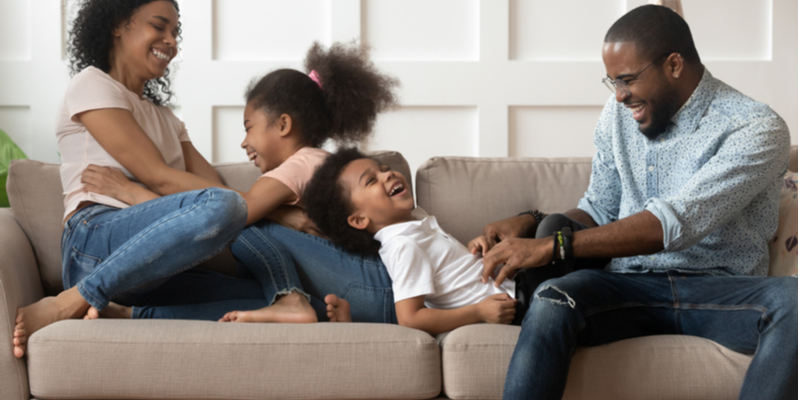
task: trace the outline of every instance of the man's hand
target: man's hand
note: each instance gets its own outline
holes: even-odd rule
[[[494,239],[488,238],[485,236],[479,236],[469,242],[467,247],[472,254],[476,256],[479,252],[481,256],[485,256],[489,250],[496,245],[496,241]]]
[[[324,237],[313,222],[308,217],[304,210],[298,207],[284,205],[279,207],[267,215],[266,218],[271,221],[279,224],[285,227],[320,237]]]
[[[515,316],[517,300],[514,299],[505,293],[488,296],[478,304],[478,313],[481,320],[488,323],[499,324],[508,324],[512,322]]]
[[[482,282],[486,283],[491,275],[494,279],[496,288],[508,277],[513,276],[518,269],[525,268],[540,267],[552,261],[553,237],[538,239],[528,239],[512,238],[504,240],[491,249],[484,257],[484,269],[482,277]],[[501,263],[504,265],[496,276],[492,274],[494,270]]]
[[[523,215],[512,217],[486,225],[483,230],[483,235],[487,241],[496,243],[509,238],[513,238],[526,237],[527,233],[536,225],[536,220],[530,214],[523,214]]]

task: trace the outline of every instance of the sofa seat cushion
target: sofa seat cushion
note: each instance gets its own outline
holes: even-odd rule
[[[31,394],[40,399],[259,399],[270,398],[293,399],[324,399],[433,398],[441,392],[441,368],[438,342],[424,332],[394,325],[325,323],[311,324],[241,324],[193,321],[139,320],[67,320],[50,325],[31,336],[27,355]]]
[[[579,348],[572,360],[564,399],[626,400],[656,399],[736,399],[751,357],[737,353],[709,340],[692,336],[661,335],[630,339],[595,347]],[[443,392],[450,399],[500,399],[509,363],[520,331],[519,327],[482,324],[462,327],[451,332],[441,340],[443,373]]]

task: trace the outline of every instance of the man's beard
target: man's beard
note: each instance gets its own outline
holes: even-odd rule
[[[649,102],[651,113],[651,122],[648,127],[643,129],[639,124],[639,131],[646,136],[649,140],[654,140],[664,132],[665,132],[671,123],[671,119],[677,110],[678,102],[678,92],[672,88],[667,83],[661,86],[662,89]]]

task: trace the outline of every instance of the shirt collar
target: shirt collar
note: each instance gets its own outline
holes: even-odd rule
[[[427,216],[421,220],[412,221],[394,224],[384,227],[374,234],[374,239],[382,243],[383,243],[395,237],[400,236],[408,232],[422,229],[431,230],[435,230],[439,229],[439,226],[435,216]]]
[[[671,122],[676,125],[679,129],[690,132],[696,130],[701,118],[712,101],[716,92],[718,82],[706,68],[701,79],[701,80],[690,97],[672,118]]]

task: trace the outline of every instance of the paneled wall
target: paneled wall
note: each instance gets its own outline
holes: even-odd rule
[[[590,156],[594,151],[591,138],[596,119],[610,93],[599,80],[606,74],[600,56],[603,34],[618,17],[647,0],[184,0],[180,2],[183,34],[174,87],[178,95],[176,114],[185,121],[197,149],[214,162],[247,160],[241,148],[243,93],[250,80],[278,67],[299,68],[310,43],[358,40],[373,47],[372,56],[380,68],[402,80],[400,108],[380,116],[374,137],[365,145],[370,149],[397,149],[411,162],[412,170],[433,155],[496,156]],[[683,10],[704,63],[713,74],[757,100],[770,104],[789,124],[793,143],[797,143],[797,45],[797,0],[683,0]],[[59,162],[54,135],[55,114],[69,80],[64,54],[65,35],[75,8],[74,0],[1,0],[0,5],[0,129],[6,130],[31,158]]]

